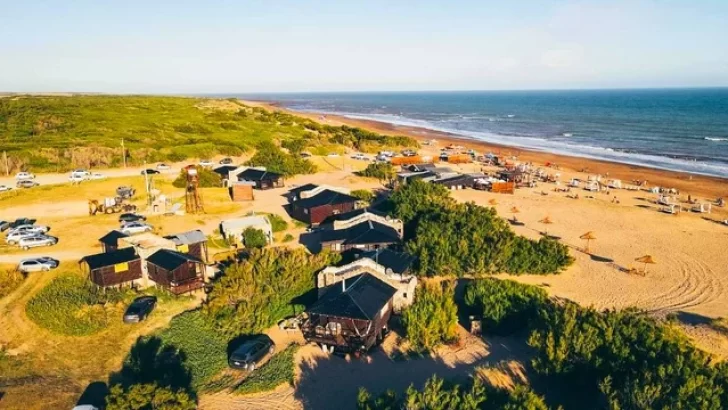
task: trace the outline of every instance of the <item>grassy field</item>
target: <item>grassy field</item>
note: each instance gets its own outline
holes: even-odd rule
[[[343,146],[355,146],[361,149],[375,149],[383,147],[415,146],[414,140],[404,137],[387,137],[347,127],[324,126],[303,118],[246,106],[235,100],[171,97],[133,96],[19,96],[0,99],[0,144],[7,153],[10,173],[24,168],[36,171],[63,171],[78,167],[101,167],[120,166],[123,161],[122,139],[127,152],[127,163],[139,165],[144,162],[179,161],[191,158],[207,158],[219,154],[236,156],[255,147],[261,141],[301,140],[301,148],[320,149],[325,146],[327,151],[343,151]]]

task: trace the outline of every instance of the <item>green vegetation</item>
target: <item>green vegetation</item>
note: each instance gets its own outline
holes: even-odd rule
[[[251,166],[256,166],[265,167],[267,171],[278,173],[287,176],[291,176],[299,174],[311,174],[316,172],[316,166],[307,159],[283,151],[270,141],[265,141],[258,144],[256,154],[245,164]]]
[[[23,281],[25,277],[22,273],[16,270],[4,269],[0,269],[0,298],[8,295],[19,286]]]
[[[287,347],[285,350],[274,355],[263,367],[252,372],[234,391],[238,394],[249,394],[273,390],[278,386],[284,383],[288,383],[292,384],[294,380],[294,358],[299,346],[295,344]]]
[[[100,291],[87,280],[79,275],[66,274],[56,278],[29,300],[26,306],[26,312],[29,318],[41,327],[59,334],[74,336],[80,336],[94,334],[104,329],[110,321],[119,320],[118,314],[124,303],[134,296],[133,291],[110,289]]]
[[[120,385],[116,385],[111,388],[106,400],[107,405],[106,410],[193,410],[197,408],[196,402],[188,393],[183,390],[176,391],[170,388],[160,386],[154,383],[147,384],[135,384],[126,389]]]
[[[282,240],[284,242],[290,242],[294,240],[295,239],[294,236],[289,233],[285,235]]]
[[[396,175],[396,171],[393,166],[389,163],[385,162],[370,163],[366,168],[357,174],[363,177],[375,178],[384,183],[386,182],[390,182],[394,179]]]
[[[288,229],[288,222],[279,215],[274,213],[266,214],[268,219],[271,224],[272,230],[275,233],[284,231]]]
[[[454,301],[454,284],[437,284],[421,285],[417,291],[414,303],[401,314],[406,337],[415,351],[428,351],[441,344],[451,342],[457,339],[457,307]]]
[[[204,188],[217,188],[222,187],[222,180],[220,175],[210,169],[200,166],[196,166],[196,168],[199,180],[199,187]],[[184,188],[187,184],[187,170],[183,168],[177,178],[173,182],[173,186],[179,188]]]
[[[267,239],[266,235],[262,230],[250,227],[244,230],[242,235],[243,237],[243,242],[246,248],[251,249],[259,249],[265,247],[267,244]]]
[[[64,171],[79,167],[102,167],[121,166],[125,156],[128,165],[141,165],[145,162],[180,161],[190,158],[207,158],[217,155],[239,156],[262,141],[280,140],[292,153],[301,148],[330,144],[347,145],[364,151],[384,148],[417,145],[411,138],[385,136],[349,127],[333,127],[288,114],[245,106],[238,101],[195,98],[138,96],[19,96],[0,99],[0,145],[7,151],[10,173],[26,168],[35,171]],[[126,153],[122,152],[122,138]]]
[[[226,269],[224,274],[213,286],[204,309],[205,315],[215,323],[216,328],[230,337],[263,331],[281,319],[300,312],[303,308],[304,296],[311,293],[315,286],[315,273],[324,267],[336,262],[340,255],[325,252],[312,256],[302,249],[293,250],[276,248],[253,249],[245,260]]]
[[[476,410],[481,409],[504,410],[544,410],[548,409],[542,398],[535,394],[524,386],[517,386],[512,392],[492,390],[488,390],[481,380],[475,377],[465,386],[445,382],[443,379],[434,376],[427,380],[422,390],[418,390],[413,385],[409,387],[402,398],[398,397],[397,393],[390,390],[375,398],[362,387],[358,393],[357,410],[392,410],[396,409],[417,410]]]
[[[500,334],[509,333],[522,328],[532,322],[538,316],[539,310],[545,303],[548,297],[547,293],[542,289],[508,280],[501,280],[490,278],[484,278],[475,280],[467,284],[465,291],[465,305],[469,307],[471,313],[482,318],[483,332],[488,333],[495,333]]]
[[[573,262],[567,247],[550,238],[545,238],[535,241],[516,235],[505,220],[498,217],[495,209],[478,206],[473,203],[459,204],[449,197],[449,191],[442,186],[418,181],[413,181],[407,185],[397,188],[390,198],[390,206],[394,215],[405,222],[408,239],[405,245],[408,252],[418,257],[417,272],[422,275],[455,275],[505,272],[515,274],[549,274],[556,273]]]
[[[371,204],[374,199],[375,199],[375,195],[372,191],[364,189],[358,189],[360,190],[355,190],[351,191],[351,195],[368,204]]]
[[[215,376],[227,366],[227,348],[229,339],[216,330],[212,324],[199,310],[186,312],[173,318],[168,327],[156,335],[166,346],[170,346],[182,353],[185,357],[184,366],[188,369],[192,379],[191,384],[194,388],[203,389],[214,380]]]

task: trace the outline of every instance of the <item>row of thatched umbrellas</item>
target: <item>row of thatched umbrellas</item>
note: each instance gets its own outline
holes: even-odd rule
[[[648,264],[656,264],[656,262],[651,255],[647,254],[642,256],[635,259],[636,262],[643,263],[644,265],[643,271],[646,272]],[[580,236],[580,239],[587,241],[584,250],[587,253],[589,253],[589,246],[591,241],[597,239],[593,231],[589,231]],[[543,224],[547,226],[554,223],[548,215],[546,217],[538,221],[538,222]],[[513,206],[510,211],[513,215],[513,221],[516,222],[516,214],[521,212],[516,206]],[[494,199],[489,200],[489,204],[494,206],[497,205],[497,201]],[[549,236],[545,228],[544,235]]]

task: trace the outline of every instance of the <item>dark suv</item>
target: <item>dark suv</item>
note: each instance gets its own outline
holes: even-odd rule
[[[135,323],[143,321],[152,312],[156,305],[157,299],[155,296],[142,296],[135,299],[126,310],[123,319],[124,323]]]
[[[229,366],[233,368],[245,370],[251,372],[266,362],[275,353],[275,344],[268,336],[262,335],[245,342],[233,351],[229,359]]]

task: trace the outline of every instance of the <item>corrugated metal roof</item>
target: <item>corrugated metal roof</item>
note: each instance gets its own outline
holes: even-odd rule
[[[207,239],[204,234],[201,230],[192,230],[194,231],[189,231],[167,236],[164,238],[171,240],[178,246],[187,244],[187,245],[200,243],[205,242]]]

